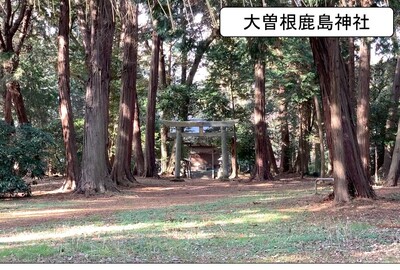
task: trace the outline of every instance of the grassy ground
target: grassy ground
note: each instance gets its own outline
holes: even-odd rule
[[[44,197],[39,200],[18,200],[0,201],[0,236],[0,263],[23,262],[51,262],[142,263],[272,263],[280,262],[319,263],[342,263],[367,262],[398,263],[400,252],[400,221],[398,217],[399,189],[388,190],[378,201],[357,200],[346,206],[334,206],[329,202],[322,202],[323,195],[313,195],[313,181],[299,182],[289,184],[247,185],[214,184],[211,189],[202,189],[202,184],[180,186],[176,184],[170,187],[159,188],[160,192],[180,190],[178,193],[159,193],[158,201],[166,201],[168,197],[187,195],[187,200],[181,203],[149,204],[158,194],[156,190],[139,192],[135,190],[137,197],[133,198],[129,190],[112,197],[115,203],[115,211],[88,211],[83,215],[75,216],[84,205],[90,205],[93,199],[69,197],[61,199]],[[31,226],[28,220],[38,216],[43,215],[43,222],[33,222]],[[64,217],[46,218],[53,211],[63,213]],[[320,191],[326,195],[332,187],[324,187]],[[218,190],[223,190],[223,196],[211,196]],[[91,205],[90,209],[106,207],[100,204]],[[107,203],[106,198],[95,199]]]

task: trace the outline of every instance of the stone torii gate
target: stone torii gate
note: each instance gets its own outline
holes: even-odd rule
[[[239,120],[213,121],[175,121],[161,120],[162,123],[169,128],[174,127],[177,131],[169,134],[170,138],[175,138],[176,145],[175,154],[175,170],[174,174],[175,178],[180,179],[180,162],[182,155],[182,138],[189,137],[221,137],[222,170],[222,178],[228,178],[228,159],[227,138],[228,134],[227,129],[229,127],[233,127]],[[181,132],[181,128],[186,127],[199,127],[199,132],[194,133],[186,132]],[[203,127],[216,127],[220,128],[220,132],[205,132]]]

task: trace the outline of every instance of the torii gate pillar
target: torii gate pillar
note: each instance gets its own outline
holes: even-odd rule
[[[177,127],[176,134],[176,139],[175,158],[175,170],[174,174],[176,179],[179,179],[180,177],[180,164],[182,152],[182,136],[180,131]]]
[[[220,178],[228,178],[228,159],[227,140],[227,132],[225,127],[221,127],[221,145],[222,163],[222,177]]]

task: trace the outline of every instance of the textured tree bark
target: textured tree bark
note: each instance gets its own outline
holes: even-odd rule
[[[348,40],[349,59],[348,60],[348,79],[349,83],[350,101],[350,106],[352,110],[352,115],[356,115],[355,113],[355,109],[357,105],[357,101],[356,99],[357,93],[355,83],[355,50],[354,37],[349,37]]]
[[[235,126],[234,127],[234,134],[230,141],[231,151],[231,174],[229,177],[230,179],[234,179],[238,177],[238,171],[237,152],[237,142]]]
[[[160,132],[161,146],[161,174],[164,175],[167,173],[168,165],[168,149],[167,145],[168,133],[169,129],[167,126],[163,125],[162,124]]]
[[[168,134],[169,129],[166,125],[161,125],[160,132],[161,147],[160,145],[161,153],[161,175],[165,175],[167,171],[168,163],[168,148],[167,144]],[[163,47],[163,43],[161,40],[160,45],[159,70],[160,91],[164,91],[167,87],[168,86],[167,81],[167,77],[165,60],[165,56]],[[161,118],[164,119],[169,118],[166,113],[163,111],[161,113]]]
[[[113,36],[113,17],[111,3],[107,0],[91,0],[89,4],[90,20],[90,61],[86,61],[90,63],[89,80],[86,88],[85,107],[84,141],[82,163],[82,176],[77,191],[83,193],[87,196],[97,192],[102,193],[108,190],[117,190],[109,174],[107,151],[108,131],[108,91],[110,75],[110,68],[111,50],[109,46],[108,39]]]
[[[350,194],[355,196],[369,198],[375,198],[375,193],[372,188],[370,179],[368,179],[362,167],[359,149],[354,128],[354,124],[352,120],[348,92],[348,80],[344,62],[339,54],[339,85],[341,101],[342,119],[342,125],[344,141],[344,148],[346,151],[345,159],[346,169],[346,175],[349,185],[348,189]],[[311,46],[319,77],[322,97],[324,108],[331,108],[332,97],[331,82],[333,79],[328,63],[333,62],[331,58],[334,57],[330,43],[329,38],[310,38]],[[332,139],[331,122],[331,110],[325,109],[324,114],[328,146],[332,156],[333,149],[337,142]]]
[[[391,96],[391,103],[389,109],[388,116],[386,121],[385,132],[386,141],[392,140],[391,134],[395,128],[396,122],[396,116],[398,112],[398,107],[400,95],[400,57],[398,57],[397,60],[392,89]],[[388,175],[389,171],[392,161],[393,148],[387,143],[385,143],[384,152],[384,160],[381,171],[384,178]]]
[[[239,178],[238,177],[239,168],[238,164],[237,147],[237,140],[236,125],[233,125],[233,135],[230,140],[231,152],[231,173],[229,177],[231,179]],[[235,100],[232,82],[230,84],[230,92],[232,109],[231,111],[232,119],[236,119],[236,115]]]
[[[369,103],[369,99],[370,69],[370,45],[367,38],[361,39],[360,52],[360,64],[359,85],[359,89],[357,99],[357,138],[360,150],[360,154],[362,162],[362,165],[368,178],[370,178],[370,153],[369,149],[370,145],[369,130],[369,114],[370,108]]]
[[[176,140],[174,140],[174,142],[172,146],[171,153],[169,159],[166,173],[168,174],[166,175],[172,175],[174,172],[175,164],[175,160],[176,144]]]
[[[325,173],[325,166],[324,141],[323,134],[322,119],[318,97],[315,94],[314,99],[314,106],[315,106],[317,122],[318,132],[319,141],[318,146],[320,155],[319,159],[320,163],[319,167],[320,171],[320,177],[324,177]]]
[[[285,88],[282,86],[280,86],[278,91],[279,101],[279,118],[280,124],[281,142],[280,147],[281,151],[280,166],[280,172],[284,173],[289,171],[291,166],[290,165],[290,141],[289,128],[287,114],[287,103],[285,97]]]
[[[155,161],[155,120],[156,98],[157,91],[158,85],[158,71],[159,59],[160,37],[156,31],[157,30],[153,30],[152,39],[153,40],[151,61],[150,80],[147,101],[146,131],[145,144],[145,177],[156,177],[157,173]]]
[[[299,166],[298,173],[300,173],[301,177],[308,173],[308,165],[310,149],[310,146],[307,140],[307,138],[310,132],[311,116],[311,107],[310,100],[300,103],[300,123],[299,127],[300,131],[299,144]]]
[[[266,133],[266,149],[268,154],[268,158],[270,166],[270,171],[272,170],[275,174],[279,174],[279,171],[274,153],[272,146],[272,143],[268,133],[268,130]],[[266,125],[266,128],[268,128],[268,125]]]
[[[392,160],[390,168],[387,179],[387,181],[386,185],[389,186],[397,186],[399,178],[400,178],[400,120],[399,120],[397,133],[395,146],[394,148]]]
[[[6,85],[7,92],[9,92],[11,97],[12,102],[14,106],[15,111],[17,115],[18,121],[21,124],[29,123],[22,95],[19,82],[15,80],[9,81]]]
[[[110,121],[109,108],[109,98],[110,90],[111,72],[113,41],[114,41],[115,25],[114,16],[115,18],[113,3],[109,0],[104,1],[104,8],[111,9],[104,12],[105,16],[110,17],[100,21],[102,23],[101,27],[103,30],[102,32],[101,30],[103,46],[101,46],[101,54],[105,56],[102,59],[102,64],[104,68],[104,72],[102,74],[102,84],[103,91],[106,95],[106,100],[104,104],[105,108],[106,116],[106,124],[105,135],[107,139],[106,144],[106,148],[104,152],[105,158],[107,162],[107,168],[110,173],[112,169],[112,166],[109,153],[112,146],[112,141],[109,136],[108,127]]]
[[[261,60],[257,59],[254,67],[255,75],[255,102],[254,113],[255,135],[255,173],[252,179],[259,181],[272,180],[273,178],[270,172],[270,166],[268,157],[266,132],[265,111],[265,63]]]
[[[8,91],[7,90],[5,86],[4,89],[3,95],[4,105],[4,116],[5,122],[9,124],[9,125],[13,125],[14,123],[12,115],[12,106],[11,93]]]
[[[136,172],[136,175],[142,176],[144,173],[144,157],[141,138],[141,134],[140,113],[140,109],[138,101],[137,92],[133,92],[135,101],[134,108],[133,130],[133,156],[135,163],[134,172]]]
[[[121,77],[122,85],[120,99],[118,132],[116,142],[116,148],[115,159],[112,168],[111,177],[116,185],[131,187],[138,183],[135,179],[131,170],[132,152],[133,128],[133,122],[135,102],[136,85],[137,55],[138,34],[137,15],[137,5],[127,0],[120,0],[120,11],[122,20],[123,38],[123,50],[122,73]]]
[[[348,187],[348,181],[346,177],[346,165],[344,145],[342,121],[342,109],[340,87],[339,54],[339,43],[338,38],[329,38],[327,41],[331,56],[329,63],[329,69],[331,73],[330,90],[331,88],[331,125],[332,139],[335,143],[333,147],[333,168],[334,186],[335,202],[338,203],[346,202],[350,201],[350,197]]]
[[[69,50],[69,23],[70,13],[69,0],[60,0],[60,14],[59,23],[58,46],[58,86],[60,102],[59,106],[59,110],[62,126],[66,157],[66,178],[61,188],[63,190],[75,190],[75,189],[79,182],[80,174],[79,162],[77,152],[76,140],[71,101],[70,96],[70,73]]]

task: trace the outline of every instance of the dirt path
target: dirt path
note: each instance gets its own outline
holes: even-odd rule
[[[82,217],[93,215],[108,217],[117,211],[140,209],[159,208],[177,205],[187,205],[202,202],[210,202],[227,197],[236,197],[253,192],[268,192],[275,191],[284,193],[299,190],[306,195],[300,200],[292,201],[280,201],[278,205],[269,205],[284,211],[289,208],[296,207],[305,211],[309,211],[321,216],[328,214],[332,217],[344,217],[379,221],[379,217],[386,216],[385,220],[380,226],[387,227],[400,227],[398,213],[400,198],[400,188],[381,188],[376,190],[380,200],[356,200],[347,206],[332,207],[332,202],[323,202],[323,195],[313,195],[313,179],[267,182],[269,183],[246,183],[235,181],[223,182],[206,179],[191,179],[184,182],[173,182],[166,179],[137,179],[145,186],[131,189],[125,189],[120,193],[105,194],[87,198],[83,196],[70,193],[55,193],[54,190],[60,187],[62,182],[62,178],[52,178],[39,181],[38,185],[33,186],[33,198],[11,199],[0,201],[0,229],[12,229],[17,223],[19,227],[31,226],[63,219],[78,220]],[[32,209],[23,207],[28,202]]]

